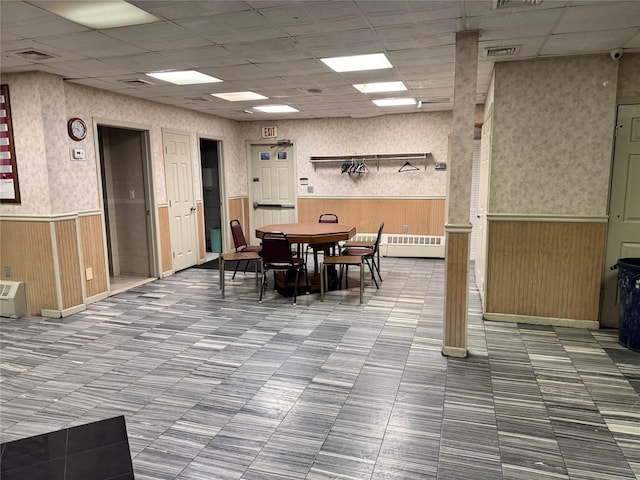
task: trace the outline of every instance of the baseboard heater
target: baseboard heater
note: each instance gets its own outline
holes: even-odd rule
[[[397,257],[413,257],[436,258],[444,258],[445,254],[445,236],[439,236],[412,235],[404,234],[382,234],[380,246],[380,253],[382,256]],[[376,233],[359,233],[351,240],[362,241],[375,241],[376,237]]]
[[[26,297],[25,284],[21,282],[2,280],[0,283],[0,316],[6,317],[17,318],[26,315]]]

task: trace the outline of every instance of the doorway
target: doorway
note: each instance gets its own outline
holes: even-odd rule
[[[221,145],[219,141],[202,138],[200,138],[200,155],[202,179],[203,197],[203,206],[205,233],[205,241],[206,247],[205,251],[206,261],[216,259],[222,251],[223,240],[221,190],[221,170],[220,159]]]
[[[153,252],[150,189],[148,166],[146,160],[148,152],[147,131],[128,129],[98,125],[98,135],[102,191],[109,275],[109,289],[111,294],[118,293],[156,278]]]

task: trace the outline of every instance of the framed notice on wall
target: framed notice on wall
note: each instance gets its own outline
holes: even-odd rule
[[[15,203],[20,203],[20,194],[14,144],[8,84],[7,85],[0,85],[0,202]]]

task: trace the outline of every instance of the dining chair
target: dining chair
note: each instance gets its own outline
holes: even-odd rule
[[[254,252],[260,255],[262,251],[262,247],[260,246],[248,245],[248,244],[244,235],[241,223],[238,219],[232,219],[230,225],[234,246],[236,253],[243,252]],[[241,261],[237,261],[235,265],[234,271],[232,279],[234,279]],[[246,273],[250,261],[245,261],[244,273]]]
[[[367,264],[371,273],[374,282],[377,288],[380,288],[376,277],[376,273],[382,283],[382,279],[380,274],[379,259],[379,246],[381,239],[382,232],[384,227],[384,222],[381,222],[375,241],[372,246],[359,246],[352,244],[345,247],[341,253],[342,255],[351,256],[360,256]],[[348,274],[348,265],[345,265],[345,275]]]
[[[290,243],[286,235],[281,232],[265,232],[262,238],[262,248],[263,266],[262,270],[263,278],[261,284],[259,303],[262,302],[265,286],[267,282],[267,272],[270,270],[274,271],[274,283],[276,280],[275,273],[278,271],[283,271],[286,279],[287,272],[295,272],[293,305],[296,305],[297,297],[299,275],[300,271],[304,271],[305,276],[306,288],[309,289],[309,283],[308,274],[304,258],[293,256]]]
[[[335,243],[330,244],[308,244],[305,253],[305,261],[308,256],[309,249],[313,250],[315,264],[317,264],[317,256],[319,251],[324,252],[328,245],[332,250],[332,254],[335,254]],[[326,213],[319,216],[318,223],[339,223],[338,216],[332,213]]]

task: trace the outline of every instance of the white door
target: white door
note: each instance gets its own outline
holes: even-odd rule
[[[255,228],[270,224],[287,223],[294,223],[296,219],[296,197],[295,166],[293,155],[293,148],[291,144],[281,145],[256,145],[250,146],[250,198],[252,213],[252,229],[251,236],[253,244],[257,241],[255,237]]]
[[[612,176],[608,231],[603,280],[603,294],[600,323],[602,326],[617,327],[619,319],[618,272],[610,270],[611,266],[616,264],[618,259],[631,257],[640,258],[640,105],[625,105],[618,108],[615,148]]]
[[[194,197],[190,142],[188,134],[183,134],[164,132],[163,137],[165,160],[165,169],[170,222],[170,232],[173,263],[173,270],[177,271],[195,265],[197,261],[197,229],[195,201]]]
[[[475,274],[475,280],[481,296],[484,306],[485,292],[486,266],[488,226],[487,213],[488,209],[489,197],[491,157],[492,127],[492,114],[487,119],[482,128],[482,132],[478,186],[477,218],[475,225],[476,229]]]

